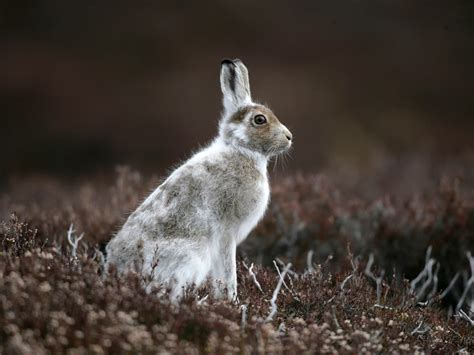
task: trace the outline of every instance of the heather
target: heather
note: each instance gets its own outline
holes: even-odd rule
[[[148,277],[134,273],[121,277],[103,274],[103,247],[131,211],[163,177],[143,174],[128,167],[119,167],[113,175],[94,175],[73,181],[43,176],[12,178],[5,187],[0,199],[0,300],[0,353],[146,353],[167,352],[190,353],[316,353],[467,353],[474,350],[474,258],[474,214],[473,185],[469,176],[464,178],[454,173],[436,177],[431,185],[421,179],[412,181],[410,186],[419,189],[415,194],[409,189],[396,193],[389,177],[379,179],[376,186],[364,184],[332,172],[318,174],[296,173],[272,179],[273,196],[265,218],[238,251],[239,302],[214,300],[207,287],[187,290],[186,297],[178,304],[169,303],[165,290],[143,291]]]

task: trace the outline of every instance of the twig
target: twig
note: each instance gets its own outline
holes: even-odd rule
[[[433,275],[433,284],[431,292],[428,294],[427,298],[428,302],[430,302],[436,294],[438,285],[438,274],[440,266],[440,264],[438,263],[436,263],[435,271]]]
[[[449,330],[460,338],[463,338],[461,334],[449,326],[448,327]]]
[[[157,244],[154,250],[154,251],[152,262],[151,260],[150,265],[150,271],[146,273],[146,268],[144,268],[144,265],[145,261],[142,256],[141,261],[142,265],[141,266],[141,273],[143,281],[145,282],[146,288],[150,288],[149,287],[155,279],[155,272],[158,266],[159,261],[158,256],[158,252],[159,248]]]
[[[288,270],[288,274],[290,277],[290,275],[298,279],[299,276],[298,273],[292,270]],[[273,260],[275,261],[279,264],[284,268],[286,265],[282,260],[277,257]]]
[[[270,312],[266,319],[265,318],[265,322],[269,322],[273,320],[273,318],[277,312],[277,306],[276,301],[282,285],[284,282],[284,278],[290,269],[292,263],[288,263],[285,267],[281,273],[279,273],[279,280],[275,289],[274,290],[273,295],[270,301],[271,305]]]
[[[458,271],[453,278],[446,289],[440,294],[439,298],[442,299],[448,294],[455,284],[458,279],[460,275],[460,272]]]
[[[369,257],[369,260],[366,266],[364,273],[367,277],[371,278],[376,284],[376,288],[377,300],[376,304],[380,304],[381,299],[382,283],[385,272],[385,270],[382,270],[379,277],[376,277],[371,270],[374,261],[374,257],[372,253],[371,253]]]
[[[291,294],[294,298],[295,299],[299,301],[299,299],[297,295],[293,290],[293,289],[288,286],[284,280],[283,279],[283,284],[285,287]],[[278,267],[275,261],[275,259],[273,262],[279,276],[280,277],[282,276]],[[292,286],[293,288],[293,283],[291,278],[290,270],[288,272],[288,279],[289,279]]]
[[[248,270],[250,276],[251,276],[254,283],[261,293],[264,293],[260,283],[259,282],[256,277],[256,275],[253,271],[254,264],[252,263],[250,267],[247,266],[245,262],[243,262],[244,267]]]
[[[351,274],[346,277],[343,281],[340,286],[340,290],[343,291],[346,284],[356,273],[358,269],[358,262],[355,260],[354,259],[352,252],[351,252],[349,244],[347,246],[348,258],[351,264],[352,268],[353,269]]]
[[[240,308],[242,313],[241,322],[241,327],[242,331],[246,326],[247,322],[247,305],[242,304]]]
[[[286,327],[283,321],[278,327],[278,330],[277,330],[279,334],[283,334],[286,333]]]
[[[414,294],[418,304],[423,305],[420,301],[425,295],[426,291],[430,284],[432,284],[432,289],[426,297],[426,305],[428,305],[435,294],[437,290],[438,279],[437,274],[439,270],[439,265],[434,258],[431,257],[432,247],[433,246],[429,246],[426,252],[425,263],[423,270],[419,273],[417,277],[411,281],[410,286],[411,290]],[[436,264],[435,272],[433,274],[433,268]],[[417,286],[421,282],[423,282],[421,286]]]
[[[307,271],[308,273],[312,273],[316,271],[312,263],[312,260],[314,252],[313,250],[309,250],[307,254]]]
[[[335,324],[338,329],[342,328],[341,327],[338,321],[335,311],[335,307],[333,305],[332,308],[332,313],[334,321]]]
[[[376,304],[372,307],[377,308],[389,310],[393,310],[396,308],[392,307],[378,304]]]
[[[459,311],[464,304],[466,299],[468,292],[473,290],[471,288],[474,284],[474,258],[469,251],[468,253],[467,251],[466,255],[469,261],[470,265],[471,273],[471,277],[466,281],[466,285],[461,297],[458,302],[456,307],[456,311]]]
[[[279,269],[275,260],[274,259],[273,263],[275,267],[280,278],[282,277],[281,273]],[[286,289],[291,292],[291,290],[288,286],[284,280],[282,280],[283,286],[285,286]]]
[[[200,299],[197,300],[197,304],[199,305],[203,304],[208,298],[209,296],[207,293],[205,296]]]
[[[427,266],[429,262],[432,248],[433,247],[429,246],[426,252],[425,261],[425,266],[421,272],[417,275],[417,277],[410,282],[410,286],[413,292],[415,290],[416,286],[416,285],[424,276],[426,272]]]
[[[459,314],[460,318],[465,320],[472,326],[474,326],[474,320],[469,317],[464,311],[464,309],[463,311],[462,309],[458,311],[458,316]]]
[[[328,301],[324,302],[324,305],[326,305],[330,303],[335,299],[337,294],[335,295],[333,295]]]
[[[71,223],[67,233],[68,244],[69,243],[72,249],[71,253],[74,258],[77,256],[77,250],[80,240],[84,237],[84,233],[82,233],[79,237],[75,236],[74,235],[75,231],[73,227],[73,224]]]
[[[421,335],[426,333],[431,329],[427,326],[424,326],[423,328],[424,322],[425,321],[421,320],[417,327],[409,334],[412,335],[419,334]]]
[[[351,274],[347,276],[343,281],[340,286],[340,289],[341,291],[344,290],[345,285],[354,275],[355,274]]]

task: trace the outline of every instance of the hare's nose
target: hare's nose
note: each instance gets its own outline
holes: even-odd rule
[[[287,129],[286,128],[285,135],[288,141],[292,141],[292,133]]]

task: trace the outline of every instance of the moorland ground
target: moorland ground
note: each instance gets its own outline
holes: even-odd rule
[[[142,286],[148,277],[132,273],[121,279],[113,273],[106,278],[102,276],[103,257],[99,250],[140,201],[161,179],[157,177],[145,176],[127,167],[118,167],[114,176],[96,175],[72,181],[42,176],[12,178],[4,186],[0,199],[0,353],[155,353],[159,351],[186,353],[301,353],[446,353],[474,351],[474,325],[470,323],[474,310],[474,282],[468,252],[474,252],[474,186],[472,177],[449,165],[445,173],[403,183],[389,173],[369,183],[361,176],[294,174],[272,180],[273,197],[265,218],[239,249],[238,268],[239,299],[237,303],[211,299],[207,287],[189,291],[179,306],[170,303],[165,296],[145,293]],[[396,190],[403,184],[405,191]]]

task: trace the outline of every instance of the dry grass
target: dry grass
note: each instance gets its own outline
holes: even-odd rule
[[[120,168],[113,184],[110,179],[96,177],[86,182],[68,184],[50,179],[35,178],[12,182],[0,200],[0,215],[4,220],[0,226],[0,353],[155,353],[159,351],[227,353],[286,352],[393,353],[446,353],[474,351],[474,327],[458,315],[455,307],[461,296],[470,273],[466,252],[474,250],[474,205],[468,192],[473,186],[461,188],[458,180],[443,179],[438,192],[397,200],[389,197],[373,200],[354,200],[333,188],[323,176],[296,175],[275,182],[270,210],[264,221],[239,250],[239,305],[207,298],[207,289],[189,290],[189,295],[178,307],[169,303],[165,297],[145,293],[142,288],[143,276],[134,274],[120,279],[113,275],[103,279],[101,272],[101,258],[97,250],[120,225],[126,216],[159,180],[155,178],[145,178],[127,168]],[[432,246],[432,278],[423,278],[427,291],[409,284],[425,266],[425,253]],[[76,236],[84,232],[75,255],[65,235],[73,223]],[[474,290],[469,291],[461,308],[469,317],[469,301],[474,298]],[[281,273],[288,262],[293,264],[281,282],[273,260]],[[441,295],[458,271],[459,275],[446,295]],[[386,275],[381,279],[378,296],[374,280],[381,276],[383,269]],[[276,314],[269,320],[272,296],[275,301]],[[370,270],[365,270],[371,253],[375,258]],[[273,292],[280,281],[281,288],[275,298]]]

